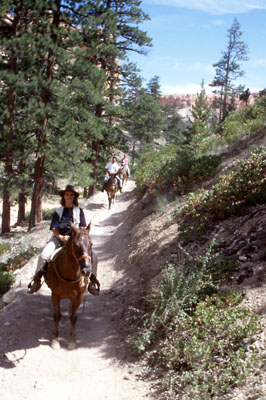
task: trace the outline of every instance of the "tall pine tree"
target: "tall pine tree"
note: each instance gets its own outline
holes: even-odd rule
[[[248,60],[247,53],[248,49],[246,44],[241,40],[242,34],[239,23],[236,18],[235,18],[231,27],[228,31],[228,41],[226,50],[222,52],[222,59],[213,65],[216,69],[215,77],[210,85],[216,88],[214,92],[218,95],[220,106],[219,121],[224,120],[229,110],[230,104],[232,104],[232,99],[235,95],[235,88],[232,82],[244,74],[239,62]]]

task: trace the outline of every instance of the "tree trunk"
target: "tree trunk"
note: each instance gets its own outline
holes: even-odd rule
[[[38,157],[35,164],[35,173],[34,186],[33,190],[30,217],[28,230],[29,230],[42,220],[42,191],[44,182],[43,181],[44,168],[45,156],[41,156],[43,157]]]
[[[2,235],[10,232],[10,222],[11,206],[11,202],[9,193],[7,189],[4,189],[3,198],[2,217]]]
[[[135,152],[136,142],[134,139],[132,147],[132,167],[134,167],[135,157]]]
[[[91,185],[89,186],[88,191],[88,197],[89,197],[93,196],[96,192],[97,186],[98,166],[98,158],[99,154],[100,142],[98,141],[92,143],[92,148],[93,156],[90,160],[91,166],[92,164],[93,169],[90,175],[93,181]]]
[[[92,156],[90,160],[89,160],[93,168],[93,170],[91,174],[90,175],[93,181],[91,185],[89,186],[88,191],[88,197],[89,197],[93,196],[96,192],[97,187],[98,167],[98,161],[100,146],[100,141],[94,141],[92,144]],[[95,115],[99,118],[101,118],[103,110],[103,106],[102,104],[98,104],[97,106],[96,104]]]
[[[18,203],[18,212],[17,223],[20,224],[26,220],[25,214],[25,210],[27,199],[25,194],[22,190],[19,194]]]

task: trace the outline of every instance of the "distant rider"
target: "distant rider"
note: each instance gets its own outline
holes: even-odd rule
[[[128,173],[128,178],[130,175],[130,171],[129,167],[128,163],[129,165],[129,161],[127,155],[128,154],[124,154],[122,159],[121,160],[121,166],[125,168],[126,169]]]
[[[109,179],[111,174],[112,175],[116,175],[116,177],[118,184],[120,192],[122,193],[122,183],[120,178],[118,175],[119,170],[120,168],[118,164],[117,165],[117,160],[115,156],[113,156],[110,162],[106,164],[105,168],[105,172],[106,174],[104,179],[102,189],[102,193],[104,190],[104,185]]]

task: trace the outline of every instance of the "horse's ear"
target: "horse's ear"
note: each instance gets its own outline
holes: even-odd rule
[[[91,229],[91,220],[90,223],[87,225],[86,230],[88,230],[89,233]]]
[[[69,220],[69,222],[72,232],[76,232],[75,233],[79,230],[78,229],[71,220],[70,222]]]

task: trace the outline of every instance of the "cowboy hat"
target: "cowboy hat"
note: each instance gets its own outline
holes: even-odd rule
[[[68,184],[65,188],[64,190],[59,191],[59,194],[62,198],[67,190],[68,191],[69,191],[74,193],[77,198],[79,195],[79,193],[74,190],[74,185]]]

